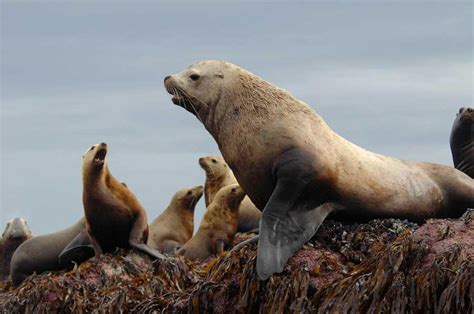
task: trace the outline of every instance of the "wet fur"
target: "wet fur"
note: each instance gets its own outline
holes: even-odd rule
[[[81,231],[85,230],[85,219],[82,218],[71,226],[63,230],[56,232],[40,236],[36,236],[26,241],[20,245],[13,255],[11,263],[11,277],[14,285],[18,285],[28,276],[34,273],[38,274],[47,271],[54,271],[66,268],[59,263],[59,255],[63,250]]]
[[[460,108],[453,125],[450,137],[450,144],[455,168],[467,174],[472,178],[474,178],[474,108]]]

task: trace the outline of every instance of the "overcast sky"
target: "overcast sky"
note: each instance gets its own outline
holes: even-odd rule
[[[147,210],[149,221],[153,220],[167,205],[176,190],[204,183],[204,173],[197,163],[198,157],[218,153],[217,145],[196,118],[183,109],[173,105],[163,86],[163,77],[202,59],[223,59],[239,65],[292,93],[312,106],[339,134],[369,150],[401,158],[452,164],[449,146],[449,134],[458,107],[472,105],[473,91],[472,2],[432,2],[394,1],[381,4],[356,1],[298,3],[266,2],[207,2],[174,4],[170,2],[119,1],[42,1],[14,3],[2,1],[1,24],[1,184],[0,227],[2,231],[7,220],[19,216],[26,218],[35,235],[66,228],[83,215],[82,203],[81,156],[88,146],[102,141],[109,144],[109,167],[116,178],[127,183]],[[200,221],[204,208],[203,199],[196,210],[195,226]]]

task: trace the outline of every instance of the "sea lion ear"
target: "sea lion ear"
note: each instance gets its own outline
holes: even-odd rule
[[[224,74],[221,72],[219,72],[215,75],[218,77],[223,79],[224,78]]]

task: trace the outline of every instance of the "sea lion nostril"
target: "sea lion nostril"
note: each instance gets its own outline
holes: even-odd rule
[[[164,78],[164,82],[165,82],[172,76],[169,75]]]

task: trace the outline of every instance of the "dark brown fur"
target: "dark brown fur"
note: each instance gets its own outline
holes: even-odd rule
[[[105,158],[107,151],[107,147],[105,143],[101,143],[94,146],[85,154],[83,162],[83,202],[86,221],[86,228],[92,240],[97,255],[103,252],[110,252],[119,247],[125,248],[134,247],[138,248],[155,257],[162,257],[159,253],[154,255],[150,253],[149,248],[145,245],[148,238],[148,227],[145,209],[141,205],[135,196],[126,186],[115,179],[111,174],[106,163]]]

